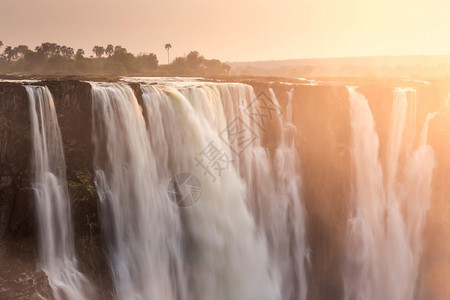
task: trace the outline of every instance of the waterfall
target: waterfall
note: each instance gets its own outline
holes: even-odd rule
[[[288,92],[288,102],[284,111],[278,121],[281,131],[281,136],[275,152],[274,163],[274,175],[275,189],[277,197],[270,199],[271,211],[275,213],[270,223],[265,221],[266,226],[270,224],[272,235],[272,247],[274,248],[275,256],[283,285],[283,295],[282,299],[295,299],[306,300],[307,292],[307,285],[305,265],[308,260],[308,252],[306,246],[306,240],[305,213],[301,197],[301,179],[299,176],[299,155],[296,150],[294,138],[296,134],[296,128],[292,122],[292,105],[293,91]],[[271,98],[275,106],[280,107],[279,103],[273,90],[270,88]]]
[[[378,157],[379,140],[376,133],[374,120],[366,99],[352,88],[349,88],[351,113],[352,145],[352,155],[355,166],[355,180],[352,196],[354,211],[348,225],[346,257],[346,263],[343,276],[345,299],[383,299],[381,282],[382,278],[378,271],[379,267],[383,265],[381,249],[379,243],[383,240],[384,228],[384,210],[385,202],[383,186],[382,169]]]
[[[25,86],[29,98],[32,135],[33,154],[32,165],[33,176],[32,181],[32,187],[35,193],[39,230],[39,247],[41,268],[47,275],[51,286],[57,299],[83,299],[87,298],[86,292],[90,289],[86,279],[77,269],[77,262],[75,258],[74,242],[70,211],[70,201],[67,188],[65,162],[60,132],[52,95],[47,87],[37,86]]]
[[[299,176],[299,163],[294,141],[295,127],[292,123],[292,92],[287,93],[288,103],[284,112],[280,110],[280,105],[272,89],[269,95],[262,93],[257,96],[250,86],[240,85],[221,84],[216,86],[220,93],[229,128],[236,124],[234,131],[230,135],[231,148],[235,150],[233,157],[236,169],[246,184],[247,190],[247,204],[268,243],[271,273],[280,292],[281,299],[306,299],[307,291],[305,264],[307,257],[305,234],[305,215],[301,196],[301,180]],[[267,128],[259,126],[263,123],[251,119],[256,116],[258,118],[264,116],[270,121],[275,121],[281,130],[280,136],[276,137],[272,145],[262,145],[262,138]],[[240,139],[232,138],[239,133]]]
[[[230,154],[219,135],[219,130],[227,127],[219,95],[215,89],[207,86],[186,88],[170,86],[142,86],[143,96],[143,108],[139,104],[130,87],[124,84],[92,84],[95,155],[96,183],[100,198],[102,225],[110,242],[110,255],[117,298],[125,299],[276,299],[276,289],[268,271],[268,258],[264,240],[257,235],[253,219],[245,204],[246,186],[231,166],[222,170],[220,174],[205,171],[199,165],[198,159],[205,148],[214,145],[223,154]],[[178,208],[168,196],[167,189],[170,179],[180,173],[190,173],[201,181],[201,198],[193,207]]]
[[[172,283],[171,277],[180,278],[176,274],[183,271],[180,261],[180,222],[178,211],[171,204],[167,194],[167,185],[162,186],[157,173],[157,163],[159,159],[152,148],[141,109],[130,87],[122,84],[92,84],[93,106],[93,135],[96,153],[94,158],[96,177],[95,181],[99,195],[102,226],[108,245],[117,297],[121,299],[176,299],[177,291],[183,299],[185,283],[181,282],[176,286]]]
[[[348,87],[349,117],[345,103],[336,114],[329,111],[335,96],[341,101],[347,101],[341,87],[304,87],[273,84],[269,86],[219,82],[202,82],[187,78],[125,78],[116,83],[91,83],[91,96],[74,103],[80,111],[60,125],[83,118],[87,107],[92,118],[92,131],[84,132],[92,139],[94,180],[98,197],[98,211],[103,249],[96,248],[97,231],[92,227],[92,250],[83,248],[85,265],[100,285],[98,295],[77,261],[75,242],[85,243],[83,236],[74,237],[71,216],[71,205],[62,138],[66,137],[70,158],[86,159],[91,150],[82,133],[61,135],[52,95],[47,87],[32,82],[22,83],[27,91],[31,132],[31,187],[34,194],[39,246],[38,272],[34,272],[33,261],[18,262],[6,239],[1,257],[6,259],[0,278],[0,297],[14,297],[22,286],[30,285],[34,297],[47,288],[47,277],[55,299],[94,299],[101,296],[116,299],[206,300],[213,299],[302,300],[335,296],[342,299],[397,300],[431,297],[442,292],[434,287],[436,274],[445,274],[446,244],[431,240],[438,237],[446,214],[444,189],[448,163],[443,153],[435,154],[441,163],[434,174],[435,156],[431,143],[442,152],[448,146],[443,139],[449,121],[448,110],[429,112],[429,107],[439,107],[439,102],[422,103],[423,95],[441,95],[441,90],[423,90],[417,99],[413,88],[393,88],[387,115],[384,101],[370,102],[360,90],[379,100],[378,89]],[[23,136],[18,143],[3,138],[8,149],[27,141],[28,121],[15,128],[9,124],[22,117],[14,106],[10,117],[9,101],[4,103],[0,130],[13,137]],[[16,223],[17,199],[10,191],[20,191],[23,185],[11,188],[21,177],[11,177],[7,170],[1,174],[0,190],[7,192],[3,206],[11,216],[5,221],[7,235]],[[334,192],[339,199],[332,211],[322,206],[325,197],[333,197]],[[89,87],[84,83],[77,95],[85,95]],[[90,203],[83,212],[96,217]],[[433,218],[429,217],[432,195],[434,199]],[[108,273],[107,285],[98,272]],[[7,167],[18,158],[6,157]],[[315,113],[326,105],[321,117]],[[348,143],[349,155],[341,150]],[[73,105],[66,97],[63,105]],[[107,270],[103,270],[103,257],[107,263]],[[303,188],[310,199],[303,199]],[[348,200],[342,203],[348,189]],[[432,182],[437,195],[432,194]]]
[[[352,138],[353,136],[352,153],[355,171],[352,198],[353,212],[348,224],[346,257],[343,276],[345,299],[390,299],[394,300],[413,299],[417,282],[419,264],[422,247],[421,237],[427,212],[430,204],[430,187],[434,164],[433,151],[426,143],[426,135],[429,119],[425,122],[418,147],[412,152],[415,123],[415,90],[395,89],[392,109],[386,156],[386,181],[384,177],[378,153],[379,143],[372,114],[366,99],[353,88],[348,88],[350,96]]]
[[[270,270],[281,299],[306,299],[307,287],[305,270],[306,252],[304,208],[300,198],[301,181],[298,174],[298,155],[296,151],[293,137],[295,128],[292,122],[292,93],[287,94],[289,101],[285,112],[281,111],[278,101],[271,89],[269,95],[262,94],[256,95],[250,86],[239,84],[221,84],[211,87],[219,92],[226,118],[226,122],[224,126],[228,126],[228,139],[226,143],[231,149],[235,167],[246,184],[247,193],[246,202],[268,244]],[[262,140],[265,130],[270,129],[259,126],[264,123],[255,122],[251,117],[259,117],[267,117],[266,122],[274,121],[281,129],[280,136],[275,140],[273,145],[262,145]]]
[[[172,108],[175,114],[168,118],[164,118],[163,128],[175,128],[175,134],[170,138],[176,143],[170,145],[169,160],[176,163],[171,165],[172,175],[181,172],[190,172],[200,179],[202,186],[202,196],[196,205],[181,212],[185,218],[184,233],[188,238],[187,276],[190,280],[191,299],[275,299],[278,292],[273,283],[268,272],[268,259],[264,240],[257,236],[254,221],[246,206],[246,192],[245,185],[231,164],[232,158],[226,129],[227,125],[220,94],[214,85],[197,84],[189,87],[173,86],[142,87],[144,94],[144,102],[148,113],[152,111],[149,103],[162,100],[155,98],[155,91],[159,90],[165,94],[166,105]],[[221,159],[216,161],[217,165],[210,164],[210,151],[220,153]],[[246,90],[248,86],[232,84],[227,87],[236,91]],[[167,137],[172,134],[167,131]]]

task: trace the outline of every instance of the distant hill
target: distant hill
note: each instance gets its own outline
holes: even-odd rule
[[[270,76],[276,76],[296,78],[303,77],[313,78],[335,76],[375,76],[392,77],[423,78],[450,77],[450,55],[408,55],[406,56],[379,56],[357,57],[317,58],[296,59],[246,62],[234,62],[228,63],[231,67],[230,74],[237,75]]]

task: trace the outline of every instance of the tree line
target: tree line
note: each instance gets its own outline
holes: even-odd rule
[[[177,57],[170,63],[169,58],[169,51],[172,44],[166,44],[165,48],[168,53],[168,65],[160,65],[155,53],[142,53],[135,55],[127,51],[127,49],[119,45],[94,46],[92,50],[93,55],[87,58],[84,49],[78,49],[54,43],[46,42],[32,50],[27,45],[6,46],[0,41],[0,58],[0,74],[33,74],[92,75],[108,74],[113,75],[144,75],[171,76],[175,75],[198,76],[225,75],[230,71],[230,66],[216,59],[207,59],[198,52],[192,51],[183,57]]]

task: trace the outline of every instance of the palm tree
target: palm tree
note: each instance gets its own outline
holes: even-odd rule
[[[167,50],[168,56],[168,65],[170,60],[169,59],[169,54],[170,48],[172,48],[171,44],[170,43],[166,43],[168,44],[165,44],[165,49]]]

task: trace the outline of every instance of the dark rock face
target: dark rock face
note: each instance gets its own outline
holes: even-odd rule
[[[345,87],[319,86],[298,86],[294,88],[293,105],[293,121],[297,128],[297,146],[300,153],[303,197],[307,215],[307,238],[311,252],[311,267],[308,274],[309,286],[308,294],[311,299],[341,299],[343,290],[340,269],[344,252],[344,240],[348,214],[348,206],[351,165],[351,161],[349,149],[351,142],[350,122],[348,92]]]
[[[38,290],[47,296],[45,290],[48,285],[45,275],[36,273],[37,244],[34,208],[34,194],[31,188],[30,180],[31,132],[29,112],[29,101],[25,88],[15,83],[0,83],[0,284],[4,289],[0,289],[0,298],[4,299],[34,297]],[[25,280],[31,280],[41,287],[35,288]]]
[[[34,257],[21,248],[26,244],[22,241],[18,242],[12,242],[6,248],[0,243],[0,299],[42,299],[43,296],[46,299],[53,299],[51,288],[45,273],[36,269],[36,263]]]
[[[30,185],[29,174],[31,143],[31,131],[29,118],[28,99],[26,91],[20,84],[12,83],[1,83],[0,86],[0,237],[4,236],[9,237],[24,237],[32,235],[34,223]]]

